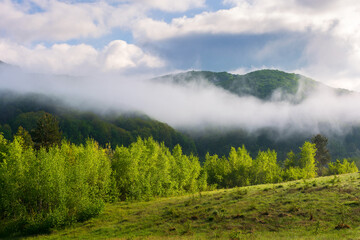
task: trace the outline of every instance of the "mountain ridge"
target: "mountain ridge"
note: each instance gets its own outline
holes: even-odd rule
[[[297,95],[298,98],[295,102],[301,101],[319,88],[332,89],[338,94],[350,93],[352,91],[339,88],[333,88],[311,78],[295,73],[288,73],[280,70],[272,69],[263,69],[250,72],[242,75],[238,74],[234,74],[227,72],[197,71],[190,71],[174,74],[170,74],[154,78],[157,81],[170,81],[179,84],[199,80],[205,80],[209,83],[221,88],[233,94],[240,96],[253,96],[266,101],[271,99],[271,98],[275,92],[280,90],[284,97],[279,99],[283,101],[287,97]]]

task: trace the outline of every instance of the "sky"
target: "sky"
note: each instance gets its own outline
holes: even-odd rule
[[[111,0],[107,1],[81,0],[0,0],[0,60],[34,72],[80,76],[107,74],[153,76],[182,71],[195,70],[226,71],[241,74],[254,70],[267,68],[299,73],[332,86],[360,91],[360,1],[354,0],[209,0]]]

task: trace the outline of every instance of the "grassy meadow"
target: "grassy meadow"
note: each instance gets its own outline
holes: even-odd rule
[[[332,176],[274,184],[266,184],[253,186],[211,191],[177,197],[162,198],[139,202],[130,202],[108,203],[102,213],[98,216],[82,223],[77,223],[70,227],[54,230],[49,234],[33,236],[19,237],[19,239],[148,239],[360,239],[360,173],[354,173],[336,176]]]

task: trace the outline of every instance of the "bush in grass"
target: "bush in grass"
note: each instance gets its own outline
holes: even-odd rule
[[[330,175],[341,174],[358,172],[359,171],[354,161],[350,163],[347,159],[343,159],[343,161],[337,160],[336,162],[330,163],[329,162],[328,168],[329,166],[328,173]]]

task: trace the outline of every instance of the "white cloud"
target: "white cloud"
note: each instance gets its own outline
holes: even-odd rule
[[[153,55],[145,52],[136,45],[129,44],[121,40],[112,41],[103,50],[98,50],[89,45],[83,44],[76,45],[62,44],[55,44],[50,47],[46,47],[43,45],[38,45],[33,48],[29,48],[22,45],[15,44],[4,40],[0,40],[0,55],[3,61],[20,66],[31,71],[64,74],[86,75],[90,73],[116,71],[125,71],[138,68],[159,68],[165,65],[164,61]]]
[[[100,57],[104,59],[104,66],[106,70],[114,70],[126,68],[132,68],[140,65],[153,68],[160,67],[164,66],[164,62],[158,58],[149,54],[144,53],[140,48],[132,44],[128,44],[125,42],[120,40],[116,40],[107,45],[102,52]]]
[[[327,31],[333,27],[340,19],[336,16],[336,12],[327,11],[323,13],[315,14],[313,10],[298,5],[292,1],[282,0],[273,1],[268,0],[266,1],[254,1],[250,3],[247,1],[238,1],[237,5],[231,9],[219,10],[215,12],[204,12],[191,18],[184,17],[173,19],[171,23],[167,23],[160,21],[155,21],[149,18],[145,19],[140,19],[139,24],[135,27],[135,32],[138,31],[138,36],[145,37],[151,40],[157,40],[195,33],[199,34],[203,33],[210,34],[257,34],[270,33],[280,31],[298,31],[302,32],[309,31]],[[154,26],[160,28],[155,32],[151,32]]]
[[[184,0],[180,1],[164,0],[136,0],[130,1],[124,0],[84,2],[52,0],[31,0],[20,3],[9,0],[2,0],[0,3],[0,32],[8,38],[21,43],[25,42],[30,43],[36,41],[67,41],[72,39],[87,38],[96,38],[110,33],[113,28],[119,27],[127,30],[131,29],[133,22],[146,16],[146,13],[152,9],[157,9],[170,12],[182,12],[194,8],[204,7],[205,0]]]
[[[55,1],[29,1],[27,5],[20,5],[8,0],[0,1],[0,14],[1,18],[0,25],[0,31],[6,34],[7,38],[10,38],[18,42],[47,41],[65,41],[71,39],[91,37],[97,37],[109,31],[106,21],[106,13],[111,10],[110,6],[102,2],[96,3],[70,4],[65,2]],[[30,4],[36,6],[37,12],[31,12]]]

